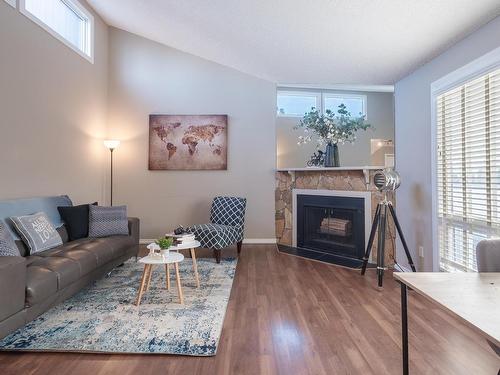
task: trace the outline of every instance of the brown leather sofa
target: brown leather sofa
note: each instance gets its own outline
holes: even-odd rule
[[[91,282],[101,277],[130,258],[137,255],[139,247],[139,218],[128,218],[129,236],[114,236],[103,238],[86,238],[68,242],[68,236],[64,225],[58,228],[64,243],[59,247],[38,253],[30,256],[21,241],[16,241],[22,256],[10,256],[0,257],[0,339],[34,319],[53,306],[75,294]]]

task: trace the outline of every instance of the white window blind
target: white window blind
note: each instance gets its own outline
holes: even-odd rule
[[[438,237],[440,260],[440,269],[448,271],[477,271],[475,249],[478,242],[486,238],[497,237],[500,233],[500,69],[445,92],[437,97],[437,148]]]
[[[21,11],[30,18],[66,44],[89,59],[92,59],[92,49],[93,19],[89,12],[75,0],[22,0],[20,4]]]

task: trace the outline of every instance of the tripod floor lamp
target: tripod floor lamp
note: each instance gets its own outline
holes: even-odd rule
[[[110,151],[110,204],[112,207],[113,203],[113,151],[120,145],[120,141],[118,140],[105,140],[104,143],[105,147],[109,149]]]

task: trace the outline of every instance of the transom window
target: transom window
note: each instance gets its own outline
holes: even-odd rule
[[[348,94],[325,92],[301,91],[283,91],[279,90],[277,94],[277,115],[281,117],[302,117],[306,113],[312,110],[310,108],[315,108],[324,114],[328,109],[336,113],[340,105],[344,104],[352,116],[366,116],[367,99],[365,95]]]
[[[344,104],[352,116],[366,116],[366,95],[343,94],[339,94],[323,93],[323,107],[324,111],[329,110],[335,113],[338,111],[339,105]]]
[[[29,18],[58,39],[93,63],[93,35],[94,21],[92,16],[80,3],[75,0],[20,0],[20,11]]]
[[[299,91],[295,92],[291,91],[279,91],[277,97],[277,113],[279,116],[292,117],[301,117],[312,108],[320,108],[321,102],[321,94],[313,92],[303,92]]]
[[[437,192],[438,240],[441,269],[449,271],[477,271],[475,252],[476,244],[484,238],[497,237],[500,233],[500,70],[496,70],[438,95],[436,104],[437,124]]]

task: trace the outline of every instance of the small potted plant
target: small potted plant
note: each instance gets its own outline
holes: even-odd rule
[[[162,256],[165,258],[166,257],[169,255],[169,248],[172,246],[173,242],[173,238],[169,237],[164,237],[166,238],[162,238],[155,240],[156,244],[160,247]]]

